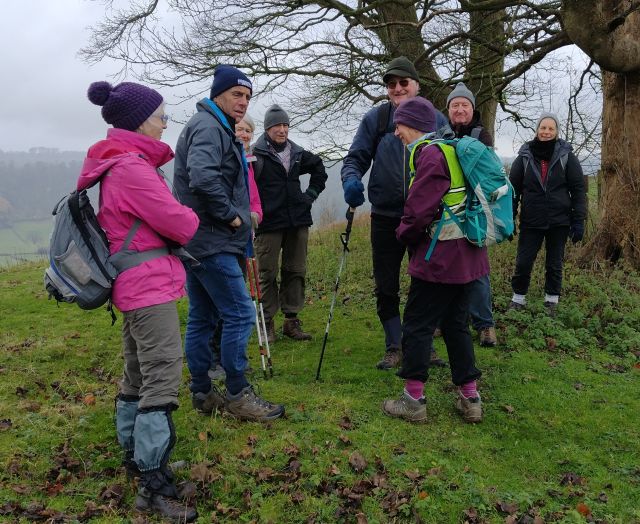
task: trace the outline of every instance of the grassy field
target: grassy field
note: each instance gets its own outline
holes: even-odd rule
[[[367,224],[362,220],[356,223],[326,352],[321,382],[314,379],[341,250],[338,228],[314,232],[311,240],[307,306],[300,317],[315,339],[308,343],[280,340],[273,346],[274,378],[265,382],[259,372],[252,378],[265,398],[287,404],[287,418],[268,424],[244,423],[223,416],[199,417],[190,407],[186,369],[180,396],[182,407],[174,415],[179,439],[172,460],[186,463],[176,475],[196,482],[199,522],[330,523],[334,522],[515,523],[640,523],[640,396],[640,275],[623,268],[591,273],[573,266],[569,247],[564,294],[556,319],[544,316],[541,268],[536,268],[527,311],[506,313],[515,244],[500,246],[491,251],[495,310],[500,346],[489,349],[477,347],[478,364],[484,375],[480,383],[486,415],[482,425],[466,425],[454,410],[455,393],[447,369],[434,369],[427,386],[429,424],[414,425],[385,417],[379,408],[382,400],[399,395],[403,384],[394,374],[374,369],[383,349],[383,335],[375,314]],[[0,521],[101,522],[146,522],[130,510],[136,489],[124,478],[112,417],[121,368],[119,326],[111,327],[107,313],[48,302],[41,286],[42,265],[30,264],[0,270],[0,345],[2,352],[0,378]],[[260,370],[255,343],[250,348],[253,369]],[[180,303],[181,320],[185,322],[185,301]]]
[[[45,256],[40,254],[44,249],[48,248],[49,242],[49,237],[53,224],[52,218],[51,219],[39,220],[21,221],[13,223],[11,228],[6,228],[0,229],[0,267],[4,267],[31,260],[43,258]]]

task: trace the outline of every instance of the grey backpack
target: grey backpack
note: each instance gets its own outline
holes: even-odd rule
[[[99,224],[87,194],[84,190],[74,192],[60,200],[53,210],[54,224],[50,240],[49,259],[50,266],[46,270],[44,276],[44,286],[50,297],[55,298],[57,302],[76,303],[80,308],[88,310],[98,308],[107,303],[114,323],[115,319],[110,300],[113,284],[117,275],[121,272],[144,262],[171,253],[167,247],[138,252],[127,249],[141,224],[139,218],[134,222],[120,251],[111,255],[106,235]]]

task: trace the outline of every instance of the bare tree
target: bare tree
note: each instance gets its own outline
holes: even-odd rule
[[[107,56],[123,61],[125,69],[131,67],[145,80],[158,85],[175,85],[209,79],[217,63],[232,62],[263,82],[257,86],[257,92],[270,92],[286,84],[291,112],[305,130],[327,129],[327,139],[336,138],[335,128],[350,130],[368,106],[385,99],[380,77],[382,68],[392,57],[404,55],[414,60],[420,75],[423,93],[442,109],[451,86],[464,79],[477,94],[478,108],[487,127],[493,134],[497,105],[518,122],[521,117],[517,104],[532,98],[528,88],[524,88],[527,74],[539,74],[541,62],[548,54],[571,43],[560,24],[560,0],[363,0],[132,0],[124,10],[116,8],[112,0],[105,0],[107,14],[103,22],[94,28],[92,39],[82,53],[88,61],[98,61]]]
[[[570,37],[603,71],[603,105],[602,176],[600,208],[601,218],[597,230],[583,250],[583,260],[589,262],[606,260],[614,263],[623,256],[636,268],[640,268],[640,142],[637,137],[640,126],[640,0],[564,0],[562,8],[564,25]]]

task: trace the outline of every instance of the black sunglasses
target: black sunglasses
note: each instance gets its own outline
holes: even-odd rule
[[[388,81],[386,85],[388,89],[395,89],[398,83],[401,87],[406,88],[409,84],[409,79],[402,79],[397,81],[395,80]]]

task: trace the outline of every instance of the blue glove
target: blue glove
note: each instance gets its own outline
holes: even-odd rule
[[[360,180],[356,177],[351,177],[343,182],[343,186],[345,202],[351,207],[357,207],[363,204],[365,200],[364,193],[364,186]]]
[[[584,235],[584,221],[573,221],[570,226],[569,235],[571,240],[574,244],[582,240]]]

